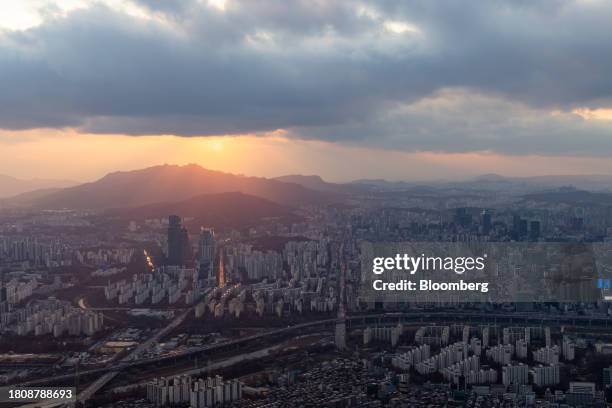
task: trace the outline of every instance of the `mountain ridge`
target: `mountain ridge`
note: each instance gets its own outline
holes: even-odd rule
[[[63,188],[73,186],[79,183],[71,180],[35,178],[31,179],[22,179],[8,175],[0,174],[0,198],[10,197],[37,190],[55,188]]]
[[[198,165],[192,164],[184,166],[170,165],[160,165],[132,171],[120,171],[107,174],[98,180],[53,192],[34,199],[32,203],[34,207],[44,208],[101,209],[144,206],[149,204],[180,201],[199,195],[238,192],[263,198],[283,205],[296,206],[303,204],[323,204],[342,199],[340,195],[329,192],[325,192],[308,189],[298,184],[282,182],[277,180],[239,175],[206,169]]]

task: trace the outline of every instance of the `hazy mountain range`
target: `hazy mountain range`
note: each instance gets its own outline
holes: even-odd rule
[[[494,174],[487,174],[466,180],[458,181],[439,180],[426,182],[408,181],[389,181],[382,179],[362,179],[351,182],[351,184],[378,190],[385,190],[396,191],[428,188],[433,190],[440,189],[487,190],[513,190],[518,193],[526,193],[541,190],[572,186],[578,189],[592,191],[612,191],[612,176],[606,175],[564,175],[517,177],[507,177]]]
[[[546,176],[517,178],[494,175],[484,175],[470,180],[455,182],[445,181],[423,182],[394,182],[383,180],[359,180],[349,183],[330,183],[315,175],[291,175],[275,178],[252,177],[210,170],[192,164],[184,166],[170,165],[161,165],[133,171],[124,171],[111,173],[96,181],[62,188],[61,183],[70,184],[66,181],[55,181],[56,188],[52,188],[54,180],[34,180],[27,182],[5,177],[0,180],[8,193],[10,187],[30,191],[0,200],[1,206],[30,206],[48,209],[66,208],[75,209],[110,209],[139,207],[139,211],[154,216],[169,212],[168,203],[174,203],[177,212],[186,212],[185,216],[205,218],[205,214],[196,210],[199,204],[222,207],[221,202],[228,203],[228,212],[237,217],[240,211],[248,211],[249,206],[236,207],[232,210],[233,200],[241,200],[262,209],[260,216],[286,215],[287,208],[308,204],[325,204],[343,201],[355,194],[371,193],[377,191],[427,191],[432,193],[441,192],[498,191],[511,192],[518,195],[544,191],[561,187],[574,186],[582,190],[605,192],[612,191],[612,176]],[[241,195],[229,195],[225,193],[241,193]]]
[[[196,165],[177,166],[173,165],[163,165],[132,171],[110,173],[96,181],[58,190],[49,190],[41,192],[32,192],[3,201],[7,205],[15,204],[22,205],[28,204],[38,208],[55,209],[59,208],[82,209],[100,209],[136,207],[160,203],[176,202],[207,194],[231,193],[236,192],[258,197],[286,206],[296,206],[302,204],[322,204],[341,199],[341,194],[309,189],[299,184],[282,182],[278,180],[238,175],[205,169]]]
[[[54,188],[63,188],[73,186],[79,183],[73,181],[67,180],[41,179],[31,179],[27,180],[0,174],[0,197],[9,197],[36,190]]]
[[[276,177],[275,180],[287,183],[293,183],[301,185],[306,188],[319,191],[338,193],[354,193],[363,191],[368,186],[349,183],[331,183],[324,180],[319,175],[285,175],[287,176]]]

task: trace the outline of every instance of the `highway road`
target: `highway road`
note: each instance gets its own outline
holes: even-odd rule
[[[184,321],[187,316],[195,307],[191,307],[171,321],[168,325],[144,342],[140,344],[128,355],[120,361],[123,363],[137,360],[143,352],[149,349],[162,338],[174,330]],[[78,402],[84,402],[90,398],[100,389],[115,377],[120,371],[110,371],[90,385],[78,395]]]
[[[368,322],[372,323],[383,320],[398,320],[420,322],[428,324],[434,321],[462,319],[467,322],[475,320],[480,324],[495,324],[499,322],[513,322],[517,324],[548,324],[559,325],[564,324],[576,326],[590,326],[594,323],[602,327],[612,326],[612,318],[602,317],[563,315],[554,315],[538,313],[491,313],[467,311],[425,311],[407,312],[382,313],[347,316],[345,320],[348,323]],[[320,320],[299,324],[210,345],[194,348],[170,355],[144,359],[138,359],[140,353],[179,325],[192,309],[188,309],[171,323],[133,351],[118,363],[112,366],[82,371],[81,375],[99,374],[103,375],[78,396],[79,401],[84,401],[90,398],[121,371],[127,368],[156,363],[204,352],[208,352],[234,345],[238,345],[266,338],[323,325],[334,325],[339,319],[333,318]],[[70,381],[74,378],[74,374],[68,374],[48,379],[41,379],[25,382],[17,385],[24,386],[39,385],[52,382]],[[60,405],[43,405],[44,408],[56,407]],[[29,405],[33,408],[41,405]]]
[[[194,307],[191,307],[175,318],[166,326],[157,332],[144,342],[140,344],[129,354],[120,361],[118,367],[124,367],[123,364],[138,360],[141,354],[181,324]],[[105,373],[80,393],[77,397],[77,401],[84,402],[91,398],[94,394],[102,388],[116,376],[119,372],[114,365],[113,367],[107,367],[109,371]],[[26,405],[23,407],[33,408],[37,407],[44,408],[62,407],[65,403],[50,402],[48,403],[35,403]],[[62,376],[68,379],[74,378],[74,375]],[[51,380],[55,380],[59,377],[57,377]]]
[[[248,361],[261,359],[270,356],[272,352],[275,352],[281,350],[291,344],[291,340],[286,340],[281,343],[265,347],[261,349],[249,352],[237,354],[227,358],[223,358],[198,368],[184,370],[176,373],[177,376],[185,375],[192,376],[200,375],[241,364],[243,364]],[[126,386],[121,386],[113,389],[112,392],[126,392],[146,384],[146,381]],[[316,341],[319,341],[317,337]]]

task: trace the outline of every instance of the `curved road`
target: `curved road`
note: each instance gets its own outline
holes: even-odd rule
[[[156,363],[168,360],[250,342],[268,337],[317,326],[334,324],[340,319],[332,318],[308,322],[224,342],[195,348],[171,355],[144,359],[138,359],[139,355],[153,343],[180,325],[192,309],[190,308],[159,332],[144,343],[139,346],[119,363],[110,367],[105,367],[83,371],[81,375],[103,374],[100,378],[79,394],[78,400],[82,402],[90,398],[121,371],[127,368]],[[485,322],[496,324],[498,320],[512,322],[514,321],[535,324],[555,323],[555,325],[564,324],[576,326],[590,326],[594,323],[600,326],[607,327],[612,324],[612,318],[602,317],[576,316],[558,316],[546,314],[524,313],[481,313],[457,311],[423,311],[421,312],[407,312],[385,313],[347,316],[344,320],[348,322],[374,320],[378,322],[383,319],[400,320],[404,319],[424,322],[432,318],[471,320],[476,319],[483,323]],[[74,373],[46,379],[33,380],[19,384],[17,386],[29,386],[74,379]],[[62,404],[44,405],[29,405],[29,406],[51,408]]]

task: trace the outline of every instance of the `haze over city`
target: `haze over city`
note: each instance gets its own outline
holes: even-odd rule
[[[269,408],[273,407],[400,408],[606,408],[612,403],[612,1],[593,0],[0,0],[0,408]]]

